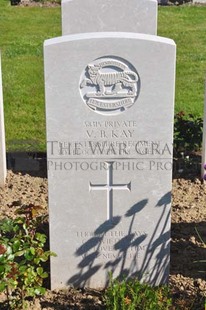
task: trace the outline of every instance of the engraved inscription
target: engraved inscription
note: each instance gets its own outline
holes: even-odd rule
[[[129,128],[137,128],[137,122],[132,120],[126,120],[124,121],[85,121],[84,123],[84,127],[101,128]]]
[[[145,240],[147,236],[146,232],[142,231],[134,231],[129,234],[125,231],[116,230],[110,231],[99,234],[94,233],[86,231],[77,231],[76,236],[80,242],[81,253],[83,258],[89,257],[92,253],[96,253],[96,259],[108,260],[115,259],[120,257],[122,252],[127,256],[127,259],[132,259],[136,256],[140,254],[139,251],[145,251],[148,246],[148,244]],[[89,239],[91,243],[94,238],[98,239],[100,241],[92,247],[88,249]],[[143,241],[138,243],[137,245],[136,241],[137,239],[141,239]],[[78,249],[77,247],[77,252],[79,252]]]
[[[84,101],[90,109],[98,113],[107,115],[111,115],[120,113],[131,107],[134,103],[138,96],[140,88],[140,79],[138,74],[134,67],[127,61],[116,57],[103,57],[105,58],[100,58],[87,65],[80,79],[80,92],[82,97]]]
[[[112,221],[113,217],[113,190],[127,190],[131,191],[131,182],[127,184],[113,184],[113,162],[107,162],[108,169],[107,172],[107,183],[105,184],[97,184],[93,185],[91,182],[89,186],[89,191],[94,190],[106,190],[107,192],[107,220],[108,220]]]

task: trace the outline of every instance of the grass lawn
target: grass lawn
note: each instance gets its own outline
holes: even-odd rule
[[[45,39],[55,37],[61,35],[60,14],[60,7],[54,8],[25,7],[11,6],[9,1],[4,0],[0,0],[0,46],[2,53],[2,68],[5,118],[6,134],[7,150],[19,149],[18,143],[25,139],[31,145],[30,149],[41,151],[45,150],[45,119],[44,96],[43,59],[43,43]],[[27,148],[26,142],[20,147]]]
[[[45,125],[44,102],[43,54],[43,40],[61,35],[61,16],[60,7],[52,8],[10,6],[9,0],[0,0],[0,47],[2,55],[3,86],[7,150],[10,151],[19,148],[15,142],[17,140],[26,140],[33,141],[30,149],[37,151],[45,151]],[[177,45],[177,69],[176,92],[176,112],[182,110],[187,113],[191,113],[197,116],[202,116],[203,112],[204,92],[204,84],[206,68],[206,7],[190,6],[180,6],[178,7],[159,7],[158,30],[158,35],[168,37],[174,39]],[[25,143],[21,148],[27,148]]]
[[[189,114],[190,113],[196,116],[202,117],[203,113],[204,99],[204,88],[206,76],[206,6],[180,6],[176,7],[159,7],[158,35],[171,38],[177,43],[177,57],[176,80],[176,93],[175,108],[176,112],[183,111]]]

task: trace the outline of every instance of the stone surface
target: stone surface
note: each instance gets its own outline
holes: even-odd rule
[[[206,0],[193,0],[192,3],[197,4],[206,4]]]
[[[155,0],[104,0],[63,0],[62,3],[62,35],[91,32],[104,32],[108,31],[144,33],[153,35],[157,34],[157,1]]]
[[[1,52],[0,54],[0,186],[4,186],[6,177],[6,154],[5,139],[5,135],[4,118],[3,99],[2,82],[1,62]]]
[[[73,35],[47,40],[44,49],[47,135],[50,229],[50,248],[58,255],[51,260],[51,277],[52,289],[70,284],[76,287],[87,286],[95,288],[104,287],[108,282],[108,272],[112,271],[114,277],[131,277],[136,276],[152,284],[164,283],[168,281],[169,263],[170,215],[172,163],[172,146],[175,68],[175,45],[172,40],[149,35],[111,32]]]

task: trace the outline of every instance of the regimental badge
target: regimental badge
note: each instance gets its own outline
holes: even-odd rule
[[[125,111],[132,106],[138,97],[140,90],[140,78],[135,68],[127,61],[118,57],[102,57],[104,58],[99,58],[87,65],[80,78],[80,93],[83,100],[90,109],[98,113],[106,115],[111,115],[118,114]]]

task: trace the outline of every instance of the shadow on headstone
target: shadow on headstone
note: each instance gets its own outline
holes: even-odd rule
[[[168,193],[158,201],[155,207],[162,208],[162,211],[156,226],[152,235],[147,243],[145,243],[148,237],[146,233],[141,235],[138,234],[137,227],[134,227],[134,219],[147,205],[149,199],[144,199],[132,206],[123,217],[131,217],[130,224],[126,235],[120,238],[113,238],[114,243],[109,245],[104,242],[113,240],[106,235],[116,227],[121,222],[122,217],[118,216],[114,217],[112,222],[108,220],[102,224],[93,232],[92,237],[79,247],[74,254],[77,257],[83,257],[77,267],[79,271],[70,278],[67,283],[69,285],[74,285],[74,287],[84,287],[89,285],[91,277],[101,269],[105,270],[108,275],[107,284],[109,283],[109,273],[112,273],[119,280],[132,278],[136,278],[139,280],[148,281],[151,285],[155,285],[161,282],[162,284],[167,283],[169,271],[169,249],[170,231],[167,230],[168,224],[170,220],[170,214],[167,207],[170,202],[170,193]],[[105,256],[105,264],[103,263],[104,259],[102,259],[100,265],[98,258],[100,256]],[[129,258],[129,266],[127,260],[128,256]],[[140,261],[138,256],[142,256]],[[151,263],[152,269],[150,268]]]

